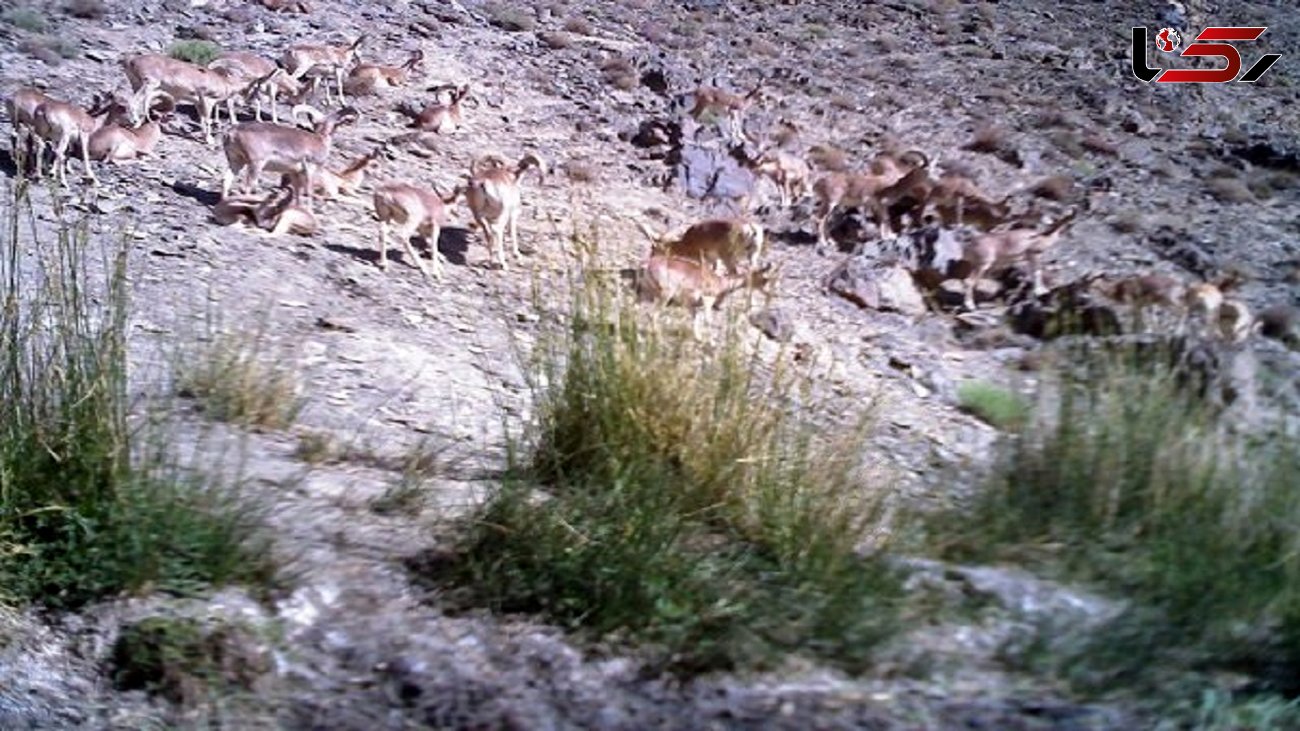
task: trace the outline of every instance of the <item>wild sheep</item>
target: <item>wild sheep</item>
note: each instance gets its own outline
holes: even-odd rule
[[[376,188],[373,198],[374,210],[379,223],[380,268],[386,270],[388,265],[387,254],[389,233],[396,235],[413,263],[427,279],[430,275],[411,243],[411,237],[417,234],[423,237],[431,252],[430,257],[433,264],[433,278],[440,281],[443,273],[443,258],[438,249],[438,244],[442,223],[445,218],[445,206],[453,202],[463,190],[458,188],[445,197],[436,190],[403,182],[390,182]]]
[[[652,253],[704,263],[716,269],[720,264],[730,276],[738,274],[738,264],[742,259],[746,260],[750,269],[756,268],[763,251],[764,241],[764,230],[759,224],[735,219],[710,219],[695,223],[679,235],[655,234],[644,222],[639,222],[642,232],[652,240]]]
[[[699,262],[667,255],[656,254],[648,258],[639,272],[637,282],[638,295],[643,299],[663,304],[680,304],[691,308],[693,314],[692,333],[697,340],[701,338],[701,330],[711,325],[712,311],[729,293],[744,287],[766,290],[775,277],[769,265],[736,276],[716,274],[711,267]]]
[[[521,196],[519,182],[525,172],[533,167],[543,179],[546,172],[545,163],[537,156],[531,153],[523,156],[515,167],[511,168],[504,158],[492,153],[474,161],[464,190],[467,204],[489,248],[492,259],[504,270],[508,268],[505,256],[505,237],[508,229],[513,255],[517,262],[522,258],[518,243],[518,220],[521,210]]]
[[[1032,274],[1034,295],[1045,292],[1041,269],[1041,258],[1056,242],[1078,213],[1078,209],[1073,209],[1042,232],[1032,228],[1018,228],[982,234],[964,244],[962,258],[971,267],[966,277],[965,308],[969,310],[975,310],[974,293],[976,283],[991,272],[1023,262],[1028,263]]]
[[[239,190],[245,192],[252,191],[263,171],[285,173],[302,172],[308,182],[304,187],[303,194],[308,209],[312,206],[313,192],[319,171],[327,161],[332,145],[332,135],[338,126],[353,122],[358,118],[357,111],[349,106],[327,116],[320,115],[313,131],[267,122],[243,122],[229,129],[223,139],[223,148],[229,166],[222,183],[222,199],[229,194],[237,176],[243,174]]]
[[[812,189],[818,204],[814,213],[817,220],[818,238],[816,249],[818,254],[824,254],[826,245],[829,240],[828,222],[831,215],[839,206],[873,206],[877,195],[886,188],[895,184],[911,171],[929,167],[929,158],[920,151],[912,150],[898,155],[884,153],[873,159],[867,170],[856,173],[833,172],[817,180]]]

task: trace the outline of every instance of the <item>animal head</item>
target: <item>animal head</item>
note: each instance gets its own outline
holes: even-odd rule
[[[541,157],[534,153],[526,153],[520,160],[516,167],[516,176],[521,177],[529,168],[537,170],[539,178],[539,183],[544,181],[548,171],[545,162]]]

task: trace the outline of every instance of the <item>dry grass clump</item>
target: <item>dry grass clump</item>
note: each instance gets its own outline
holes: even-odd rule
[[[504,30],[514,32],[529,32],[535,29],[537,21],[533,13],[514,4],[501,2],[502,3],[492,3],[484,7],[484,12],[489,22],[493,25]]]
[[[562,50],[572,47],[574,42],[572,36],[564,32],[558,31],[542,31],[537,34],[539,40],[549,48],[553,50]]]
[[[1032,194],[1045,199],[1055,201],[1065,201],[1071,199],[1075,193],[1076,187],[1074,180],[1070,177],[1065,175],[1054,175],[1041,179],[1029,189]]]
[[[1207,182],[1207,192],[1220,202],[1240,204],[1254,201],[1255,197],[1248,186],[1237,177],[1215,177]]]
[[[77,18],[91,20],[98,20],[103,18],[107,11],[105,4],[102,0],[68,0],[64,4],[64,10],[70,15]]]

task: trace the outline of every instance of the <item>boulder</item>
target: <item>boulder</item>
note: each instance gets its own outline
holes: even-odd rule
[[[910,272],[901,266],[874,267],[862,257],[853,257],[845,262],[832,276],[828,284],[831,291],[862,307],[911,315],[920,315],[926,313],[926,303]]]

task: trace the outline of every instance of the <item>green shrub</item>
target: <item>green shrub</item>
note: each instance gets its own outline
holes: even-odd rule
[[[197,619],[182,617],[150,617],[124,626],[113,646],[108,660],[109,674],[116,690],[143,690],[177,704],[191,706],[220,694],[239,689],[250,691],[256,678],[270,670],[269,657],[258,647],[253,633],[238,624],[218,622],[209,627]]]
[[[1204,668],[1228,668],[1248,672],[1285,694],[1300,690],[1300,532],[1300,495],[1294,487],[1300,464],[1300,444],[1276,433],[1246,436],[1225,430],[1222,413],[1197,396],[1166,358],[1149,355],[1118,360],[1094,371],[1086,384],[1060,375],[1046,380],[1033,425],[1007,440],[999,469],[971,504],[934,518],[928,528],[943,554],[959,560],[1016,560],[1063,575],[1102,583],[1131,600],[1130,609],[1088,642],[1080,662],[1062,661],[1081,688],[1108,690]]]
[[[189,62],[197,65],[204,66],[217,58],[222,52],[221,47],[214,42],[203,40],[186,40],[173,43],[170,47],[168,53],[173,58]]]
[[[120,245],[97,267],[90,260],[86,225],[60,223],[53,241],[23,241],[22,232],[40,232],[25,192],[27,183],[21,179],[6,191],[0,235],[0,590],[12,599],[70,608],[102,597],[149,588],[186,593],[227,581],[268,581],[274,570],[258,532],[255,514],[228,489],[179,464],[171,455],[165,426],[128,427],[126,335],[129,300],[127,289],[127,243]],[[105,271],[103,283],[89,273],[101,266]]]
[[[35,33],[44,33],[48,28],[47,18],[39,11],[32,8],[22,7],[7,9],[0,16],[0,20],[23,30]]]
[[[437,564],[436,579],[461,588],[459,601],[503,611],[537,613],[587,636],[639,640],[654,660],[681,672],[772,664],[784,653],[804,653],[853,670],[865,666],[872,648],[892,630],[900,584],[875,553],[860,556],[855,549],[881,521],[879,494],[861,480],[862,430],[840,444],[822,441],[813,427],[794,418],[790,404],[810,398],[805,383],[780,366],[771,372],[747,351],[741,326],[733,322],[717,352],[700,351],[694,344],[641,325],[628,298],[589,278],[575,293],[568,316],[543,336],[528,360],[538,420],[514,447],[511,473],[471,521],[454,557]]]
[[[1025,400],[1013,391],[987,383],[977,382],[961,384],[958,390],[959,407],[963,410],[1000,429],[1015,430],[1022,426],[1030,414],[1030,406]]]

